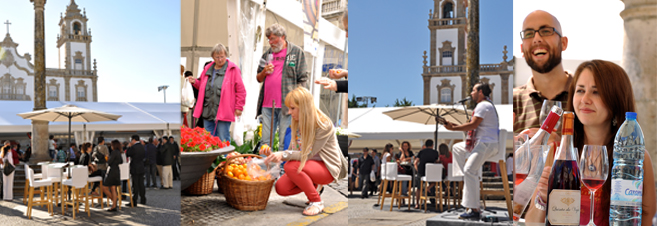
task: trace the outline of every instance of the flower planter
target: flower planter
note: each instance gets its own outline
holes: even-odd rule
[[[180,174],[181,182],[181,190],[184,190],[193,184],[206,173],[208,169],[219,155],[227,154],[233,151],[236,148],[233,146],[226,147],[207,152],[182,152],[180,157],[181,163],[181,170]]]

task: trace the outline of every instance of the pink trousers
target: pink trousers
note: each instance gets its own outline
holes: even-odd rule
[[[280,177],[274,186],[278,195],[285,196],[295,195],[301,192],[304,192],[310,202],[320,202],[321,198],[319,194],[316,190],[316,187],[320,184],[324,185],[331,183],[334,179],[322,161],[308,160],[300,173],[297,171],[300,165],[300,161],[288,161],[284,166],[285,174]]]

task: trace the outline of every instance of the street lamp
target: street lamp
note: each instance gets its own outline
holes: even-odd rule
[[[356,97],[356,101],[359,102],[365,102],[366,106],[367,108],[368,106],[368,102],[371,103],[376,103],[377,101],[377,97],[367,96],[364,96],[360,97]]]
[[[158,88],[158,92],[162,91],[163,89],[164,91],[164,103],[166,103],[166,89],[170,86],[166,85],[162,85],[164,86],[159,86]]]

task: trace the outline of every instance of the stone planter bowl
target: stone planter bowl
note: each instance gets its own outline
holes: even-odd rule
[[[184,190],[200,179],[202,175],[206,173],[208,169],[219,155],[227,154],[235,150],[235,146],[230,146],[207,152],[182,152],[180,156],[181,164],[181,170],[180,174],[181,182],[181,191]]]

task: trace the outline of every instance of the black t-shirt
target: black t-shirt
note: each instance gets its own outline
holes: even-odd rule
[[[427,149],[423,149],[418,153],[417,158],[419,158],[418,170],[418,174],[421,176],[425,176],[425,169],[426,163],[434,163],[438,158],[439,154],[436,150],[429,148],[425,148]]]
[[[370,173],[374,164],[374,162],[373,158],[368,155],[366,159],[361,156],[358,161],[359,169],[359,174],[363,174],[362,175]]]
[[[409,156],[406,156],[406,158],[409,158],[414,156],[414,153],[410,150],[408,150]],[[399,152],[401,153],[398,153],[395,155],[396,159],[400,159],[401,158],[401,154],[404,152]]]

